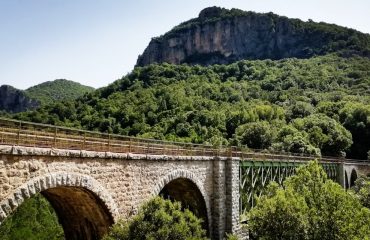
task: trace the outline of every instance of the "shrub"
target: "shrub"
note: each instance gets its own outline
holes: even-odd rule
[[[120,221],[114,225],[112,227],[109,233],[102,240],[145,240],[143,239],[152,240],[156,239],[179,240],[206,240],[206,231],[201,226],[202,221],[195,216],[191,211],[182,208],[181,203],[177,202],[172,202],[169,200],[165,200],[160,197],[155,197],[143,205],[139,211],[139,213],[130,220],[126,221]]]
[[[258,199],[256,207],[251,210],[249,216],[250,221],[249,224],[252,236],[258,239],[292,239],[327,240],[336,239],[340,240],[355,239],[367,239],[370,234],[370,210],[362,206],[359,200],[352,194],[347,192],[338,184],[327,178],[326,174],[316,161],[299,168],[296,175],[289,178],[284,182],[284,188],[280,187],[275,183],[271,183],[265,196],[262,196]]]

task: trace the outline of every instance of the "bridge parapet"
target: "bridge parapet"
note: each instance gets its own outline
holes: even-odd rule
[[[248,160],[259,161],[294,162],[306,162],[314,159],[318,159],[322,162],[334,163],[353,162],[366,163],[368,162],[357,160],[350,160],[342,158],[328,157],[320,157],[312,155],[291,153],[287,152],[275,152],[263,150],[242,148],[238,147],[216,147],[209,145],[166,141],[151,139],[146,139],[113,134],[102,133],[35,123],[0,118],[0,145],[5,145],[31,147],[53,149],[50,154],[57,152],[61,153],[61,149],[67,149],[69,153],[75,149],[77,154],[83,155],[87,152],[95,152],[106,153],[105,157],[113,157],[117,156],[122,157],[122,154],[144,155],[153,156],[157,155],[161,156],[180,157],[207,157],[211,158],[214,157],[238,159],[242,161]]]

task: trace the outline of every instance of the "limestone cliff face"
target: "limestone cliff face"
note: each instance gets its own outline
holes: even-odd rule
[[[181,24],[161,37],[153,38],[149,45],[138,59],[137,65],[142,66],[154,63],[160,63],[165,62],[177,64],[186,63],[207,65],[228,63],[243,59],[279,59],[289,57],[305,58],[317,54],[324,54],[346,48],[351,44],[360,49],[354,41],[359,38],[364,39],[366,45],[370,43],[368,35],[349,29],[330,24],[309,22],[279,16],[271,13],[265,14],[259,14],[252,12],[246,12],[235,9],[230,10],[214,7],[203,10],[198,17]],[[352,42],[351,38],[356,38]]]
[[[16,89],[13,87],[7,85],[4,85],[0,86],[0,110],[2,110],[8,112],[13,112],[13,113],[25,111],[31,109],[33,109],[39,106],[39,102],[26,96],[26,95],[23,91]]]

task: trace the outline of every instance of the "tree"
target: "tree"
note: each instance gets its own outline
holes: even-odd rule
[[[300,131],[304,131],[308,133],[308,138],[311,144],[315,147],[320,148],[323,155],[342,156],[345,152],[351,146],[352,142],[352,137],[351,133],[347,130],[335,120],[330,118],[323,114],[314,114],[304,118],[296,119],[293,122],[293,126]]]
[[[265,121],[261,121],[257,122],[249,123],[242,125],[236,129],[236,133],[239,138],[241,143],[246,145],[251,148],[258,149],[264,149],[268,148],[272,144],[274,135],[273,131],[269,123]]]
[[[278,133],[277,142],[272,145],[273,149],[277,151],[289,152],[309,154],[317,156],[321,156],[321,154],[320,149],[313,146],[308,139],[308,135],[307,133],[303,131],[299,131],[294,127],[290,125],[286,126],[283,126]]]
[[[60,240],[64,239],[64,233],[61,225],[59,224],[57,216],[51,205],[40,193],[30,198],[25,200],[15,211],[12,215],[5,219],[5,220],[0,227],[0,239],[5,240],[22,240],[26,239],[33,240]]]
[[[309,103],[299,101],[289,107],[287,113],[286,111],[287,119],[287,120],[291,120],[297,118],[301,118],[306,117],[310,115],[314,112],[314,110],[313,106]]]
[[[120,221],[111,227],[111,231],[102,239],[107,240],[141,240],[145,239],[150,240],[158,239],[177,240],[206,240],[206,231],[201,226],[201,220],[197,218],[194,214],[187,209],[183,209],[179,202],[172,202],[169,200],[165,200],[160,197],[155,197],[143,205],[139,211],[139,213],[130,220],[126,221]]]
[[[278,188],[276,183],[271,183],[267,189],[266,194],[258,199],[258,202],[256,207],[252,209],[249,215],[249,227],[251,231],[251,235],[260,239],[268,240],[277,239],[306,239],[307,233],[308,218],[307,216],[308,208],[304,198],[296,193],[291,189],[284,190],[280,188]]]
[[[370,105],[365,105],[361,103],[354,103],[350,102],[343,107],[340,111],[340,118],[343,125],[345,127],[350,131],[353,137],[353,144],[350,149],[349,156],[352,158],[366,159],[367,152],[370,151]]]
[[[370,177],[368,177],[360,176],[355,182],[355,184],[353,188],[352,189],[354,192],[358,197],[360,201],[363,205],[364,206],[370,209]]]
[[[283,187],[279,187],[274,183],[270,184],[268,195],[263,196],[258,199],[256,207],[251,210],[249,214],[250,223],[249,223],[252,236],[262,239],[290,239],[329,240],[336,239],[340,240],[355,239],[369,239],[370,233],[370,210],[363,207],[358,199],[352,194],[347,192],[338,184],[327,178],[326,174],[316,161],[314,161],[297,169],[297,175],[287,178]]]

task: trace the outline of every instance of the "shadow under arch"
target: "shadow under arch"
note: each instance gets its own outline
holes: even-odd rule
[[[355,169],[352,169],[350,179],[350,187],[353,187],[355,185],[355,181],[356,181],[358,177],[357,173]]]
[[[162,182],[161,180],[162,186],[157,186],[156,195],[162,196],[166,199],[168,199],[181,202],[183,207],[187,208],[195,214],[199,218],[203,219],[202,227],[207,231],[207,235],[210,236],[209,208],[206,200],[205,194],[199,183],[196,181],[194,176],[190,173],[182,171],[175,171],[167,176]]]
[[[114,219],[117,209],[111,197],[97,181],[90,177],[85,175],[66,173],[49,174],[32,179],[18,188],[11,196],[0,203],[7,217],[26,199],[34,196],[35,194],[40,193],[48,200],[54,209],[63,228],[66,239],[70,239],[74,240],[81,239],[99,239],[108,231],[110,226],[114,223]]]

